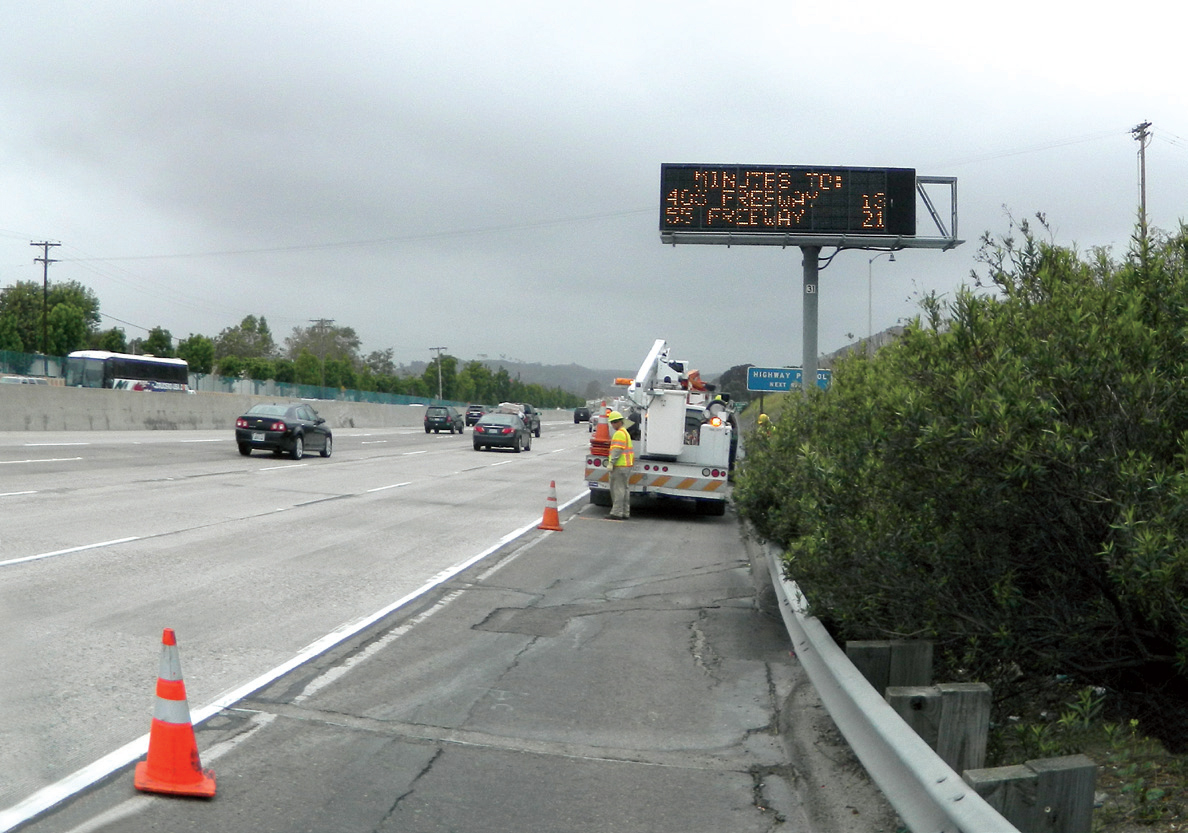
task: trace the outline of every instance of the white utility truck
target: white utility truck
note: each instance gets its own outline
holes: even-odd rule
[[[692,499],[701,514],[723,515],[730,495],[729,476],[737,440],[737,425],[731,404],[722,397],[714,397],[712,386],[701,383],[698,371],[686,371],[687,362],[670,359],[667,341],[658,338],[633,379],[616,379],[616,385],[626,385],[626,392],[611,402],[609,407],[622,413],[634,443],[635,461],[630,481],[631,495]],[[611,506],[609,486],[609,437],[605,413],[595,415],[598,421],[584,469],[593,504]]]

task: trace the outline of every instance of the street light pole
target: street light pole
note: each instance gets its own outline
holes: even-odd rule
[[[886,252],[876,255],[868,260],[868,333],[866,341],[866,354],[869,358],[871,354],[871,341],[873,337],[872,304],[872,284],[873,262],[879,258],[885,256],[889,256],[889,262],[895,262],[894,252]]]

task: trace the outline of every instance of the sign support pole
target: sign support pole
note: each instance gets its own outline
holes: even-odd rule
[[[802,391],[806,397],[810,395],[811,389],[817,385],[818,329],[818,290],[820,246],[800,246],[803,257],[803,326]]]

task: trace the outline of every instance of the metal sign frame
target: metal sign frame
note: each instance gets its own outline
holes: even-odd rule
[[[937,236],[880,235],[836,233],[747,231],[716,231],[705,229],[675,230],[661,228],[661,242],[665,244],[758,245],[800,248],[802,253],[803,293],[803,340],[802,361],[804,378],[817,378],[818,360],[818,287],[822,247],[836,247],[837,251],[852,249],[893,252],[909,248],[949,250],[963,243],[957,236],[958,223],[956,177],[924,176],[916,174],[916,194],[936,228]],[[938,191],[943,192],[947,188],[949,204],[948,225],[933,200]],[[801,386],[807,396],[814,386]],[[661,218],[664,210],[663,192],[661,198]]]

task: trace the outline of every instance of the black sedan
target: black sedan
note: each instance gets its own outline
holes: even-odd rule
[[[253,449],[271,450],[276,456],[287,452],[293,459],[301,459],[307,451],[318,451],[322,457],[331,457],[333,445],[332,433],[325,420],[316,414],[313,408],[304,403],[285,404],[257,404],[236,420],[236,441],[240,455],[248,456]]]
[[[510,448],[517,453],[523,450],[530,450],[532,434],[520,417],[506,413],[491,413],[484,415],[473,427],[473,446],[476,451],[496,447]]]

